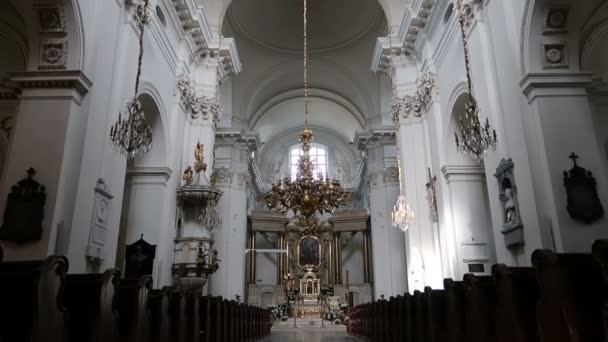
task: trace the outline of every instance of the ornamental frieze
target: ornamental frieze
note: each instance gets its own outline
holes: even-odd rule
[[[427,72],[420,77],[417,82],[417,88],[414,94],[401,96],[395,94],[393,98],[392,107],[392,117],[395,122],[399,121],[399,117],[406,118],[410,117],[410,115],[417,118],[421,117],[424,112],[428,111],[428,109],[432,100],[432,91],[436,84],[434,76],[432,73]]]
[[[194,119],[202,118],[202,120],[207,120],[211,118],[216,126],[220,119],[222,110],[221,104],[218,97],[197,96],[192,81],[188,78],[184,78],[178,81],[177,86],[180,93],[181,100],[184,105],[190,112],[191,118]]]

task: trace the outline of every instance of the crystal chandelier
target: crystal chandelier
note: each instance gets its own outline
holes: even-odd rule
[[[314,165],[310,155],[313,138],[313,133],[309,126],[308,57],[307,14],[307,0],[304,0],[303,22],[304,26],[304,43],[303,47],[304,55],[304,128],[299,135],[299,140],[302,144],[302,154],[299,158],[296,177],[293,181],[287,177],[273,185],[270,191],[264,195],[264,199],[269,209],[278,211],[284,214],[291,210],[298,221],[298,227],[303,234],[316,234],[321,228],[316,214],[330,213],[341,206],[345,205],[350,198],[350,192],[342,187],[340,181],[319,175],[315,177],[313,173]]]
[[[391,214],[392,222],[393,226],[405,232],[409,229],[410,226],[414,223],[415,219],[415,215],[409,204],[405,195],[405,190],[402,185],[401,174],[401,165],[399,155],[400,155],[399,148],[399,141],[397,138],[397,162],[399,185],[400,193]]]
[[[127,102],[125,120],[120,113],[117,122],[111,127],[110,136],[111,141],[117,150],[129,159],[133,159],[146,153],[150,150],[152,142],[152,131],[145,119],[145,115],[140,102],[137,97],[139,86],[142,66],[143,50],[143,39],[144,29],[151,19],[148,10],[148,0],[138,0],[135,16],[140,30],[139,39],[139,48],[138,65],[135,88],[135,95]]]
[[[465,112],[459,118],[460,137],[455,131],[455,140],[458,151],[477,161],[481,161],[489,149],[496,149],[498,140],[495,130],[491,127],[487,118],[483,124],[480,119],[480,109],[472,94],[472,81],[470,73],[470,64],[468,47],[465,29],[467,19],[470,15],[470,9],[467,9],[463,0],[459,0],[457,6],[458,19],[462,37],[464,52],[466,73],[469,97],[465,106]]]
[[[414,223],[415,219],[415,215],[408,202],[406,198],[403,194],[400,194],[394,207],[391,215],[392,219],[393,225],[394,226],[400,229],[404,232],[408,230],[410,226]]]

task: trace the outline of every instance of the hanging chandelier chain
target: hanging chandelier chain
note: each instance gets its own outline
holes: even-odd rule
[[[303,53],[304,75],[304,107],[305,123],[305,127],[308,127],[309,116],[309,112],[308,105],[309,107],[308,98],[309,94],[308,83],[308,28],[307,13],[308,9],[307,4],[307,0],[304,0],[303,11]]]
[[[464,55],[467,83],[470,101],[473,99],[473,95],[472,82],[470,68],[470,61],[468,44],[465,27],[466,17],[467,14],[464,7],[464,0],[458,0],[458,19],[462,38]]]
[[[144,34],[145,28],[149,19],[147,12],[148,12],[149,0],[143,0],[143,6],[142,13],[138,13],[137,17],[139,21],[138,25],[140,29],[139,35],[138,40],[139,38],[139,48],[138,63],[136,79],[135,88],[135,95],[136,97],[139,91],[140,79],[142,72],[143,59],[144,51]]]
[[[135,84],[135,95],[127,101],[125,121],[119,112],[118,120],[110,127],[110,139],[112,143],[118,151],[129,159],[134,158],[150,151],[152,143],[152,129],[146,121],[142,105],[138,98],[139,87],[142,71],[144,48],[144,36],[145,26],[150,22],[151,17],[148,11],[149,0],[139,0],[135,2],[136,8],[134,16],[140,30],[138,37],[139,41],[138,47],[139,49],[137,70]]]
[[[473,9],[463,0],[457,0],[457,13],[462,39],[468,91],[468,100],[465,106],[464,111],[458,120],[460,132],[455,131],[455,140],[458,151],[469,156],[477,161],[481,161],[489,149],[495,149],[498,141],[496,132],[490,125],[488,118],[482,123],[479,116],[480,109],[473,95],[473,87],[472,82],[470,57],[466,31],[467,21],[473,17]]]
[[[331,179],[326,175],[321,174],[315,175],[315,161],[310,154],[313,138],[313,131],[308,127],[309,119],[308,58],[308,23],[307,19],[308,9],[308,0],[303,0],[303,37],[304,91],[304,105],[305,127],[299,134],[302,150],[297,166],[297,174],[292,174],[293,180],[287,177],[273,184],[271,190],[263,195],[268,209],[285,214],[289,211],[293,212],[300,233],[306,235],[315,235],[324,229],[321,224],[317,214],[330,213],[346,204],[350,199],[350,192],[342,186],[339,180]]]

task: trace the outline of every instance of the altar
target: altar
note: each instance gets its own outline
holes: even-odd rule
[[[314,300],[316,304],[317,299],[320,295],[320,279],[317,278],[316,274],[309,270],[300,280],[300,293],[304,301],[309,301]]]

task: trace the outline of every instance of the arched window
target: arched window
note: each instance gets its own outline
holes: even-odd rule
[[[314,165],[313,172],[316,179],[320,176],[324,178],[327,176],[327,166],[328,162],[327,157],[327,149],[325,146],[317,144],[313,144],[311,148],[310,153],[311,159]],[[300,157],[303,153],[302,148],[302,144],[292,146],[289,157],[290,161],[290,175],[292,180],[296,179],[298,168],[298,162]]]

